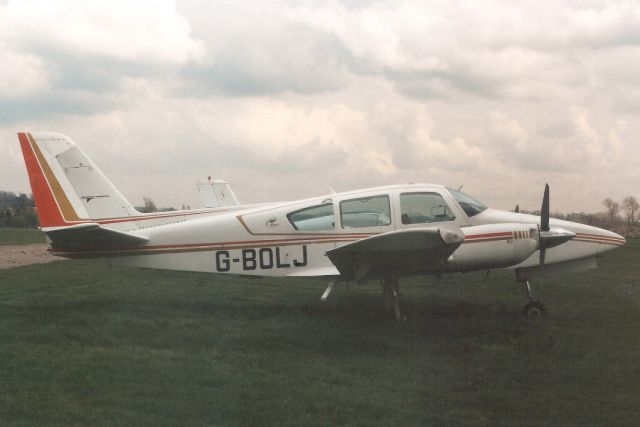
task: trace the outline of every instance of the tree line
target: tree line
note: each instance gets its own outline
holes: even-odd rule
[[[603,205],[606,207],[607,219],[609,225],[614,226],[620,222],[620,216],[621,214],[626,223],[627,227],[631,228],[631,227],[640,223],[640,206],[636,198],[632,196],[628,196],[620,203],[616,202],[609,198],[607,198],[603,201]]]
[[[640,234],[640,205],[637,199],[631,195],[623,199],[622,202],[617,202],[610,198],[604,199],[602,203],[605,208],[604,211],[589,213],[582,212],[565,214],[557,212],[553,212],[549,215],[554,218],[590,225],[611,230],[625,235],[638,237]],[[522,210],[523,213],[530,213],[536,215],[540,215],[540,210],[530,212]]]
[[[33,200],[33,196],[22,193],[16,195],[14,192],[0,191],[0,227],[29,228],[33,228],[38,226],[38,221],[35,209],[35,205]]]
[[[5,191],[0,191],[0,227],[11,228],[34,228],[39,226],[38,218],[33,196],[22,193],[17,194],[13,192]],[[165,207],[157,208],[155,204],[151,198],[143,197],[144,206],[136,207],[137,211],[145,213],[154,212],[174,211],[176,209],[172,207],[164,208]]]

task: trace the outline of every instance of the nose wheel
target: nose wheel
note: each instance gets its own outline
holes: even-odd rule
[[[545,306],[541,303],[537,301],[534,301],[527,304],[523,307],[523,314],[527,317],[540,317],[546,315],[547,312]]]
[[[540,317],[546,315],[547,311],[545,307],[541,302],[536,300],[531,289],[530,283],[528,280],[523,282],[524,287],[529,301],[523,308],[523,314],[527,317]]]

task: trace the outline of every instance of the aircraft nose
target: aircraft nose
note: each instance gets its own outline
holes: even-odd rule
[[[606,252],[626,244],[626,239],[622,236],[614,232],[600,228],[590,227],[589,232],[577,233],[576,236],[576,240],[594,243],[598,243],[598,253]]]
[[[622,246],[622,245],[626,244],[626,239],[622,236],[614,232],[607,230],[602,230],[604,239],[608,239],[616,242]]]

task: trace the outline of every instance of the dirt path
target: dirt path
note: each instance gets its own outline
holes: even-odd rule
[[[46,251],[48,244],[30,244],[28,245],[6,246],[0,246],[0,269],[10,268],[34,264],[46,263],[58,260],[63,260],[63,258],[52,255]]]

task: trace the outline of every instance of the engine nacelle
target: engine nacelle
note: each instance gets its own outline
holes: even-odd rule
[[[465,235],[464,243],[449,257],[447,264],[451,271],[467,271],[509,267],[520,263],[532,255],[538,248],[538,230],[535,224],[505,223],[501,224],[491,224],[467,227],[461,229]]]

